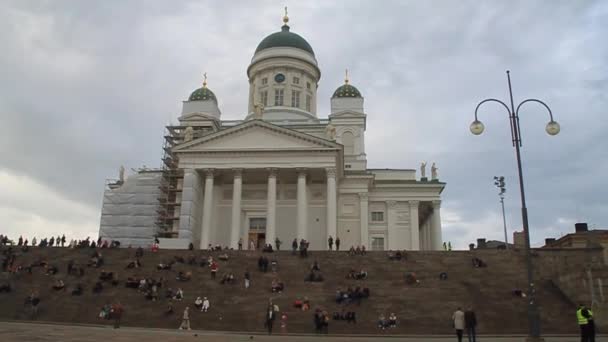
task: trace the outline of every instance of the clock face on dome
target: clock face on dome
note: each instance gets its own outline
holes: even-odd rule
[[[285,81],[285,76],[282,74],[280,73],[275,75],[274,80],[278,83],[283,83],[281,82]]]

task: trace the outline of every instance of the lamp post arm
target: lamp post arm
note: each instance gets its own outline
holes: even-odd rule
[[[511,112],[508,106],[503,102],[497,99],[491,98],[490,98],[482,101],[478,104],[475,110],[475,119],[477,122],[478,118],[478,110],[482,104],[486,103],[487,102],[496,102],[502,105],[506,110],[510,117],[511,113]]]
[[[519,113],[520,107],[524,104],[528,102],[535,102],[540,104],[546,108],[548,112],[550,117],[550,121],[554,121],[551,109],[550,110],[549,106],[542,101],[537,99],[527,99],[523,101],[517,106],[516,113],[516,115],[519,116]]]

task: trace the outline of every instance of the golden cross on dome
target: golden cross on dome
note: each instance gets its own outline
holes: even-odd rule
[[[287,6],[285,6],[284,9],[284,14],[285,12],[283,19],[284,24],[287,25],[287,24],[289,20]]]
[[[203,84],[203,88],[206,88],[207,84],[207,75],[206,71],[203,75],[204,79]]]
[[[349,82],[349,80],[348,69],[345,69],[345,84],[348,84]]]

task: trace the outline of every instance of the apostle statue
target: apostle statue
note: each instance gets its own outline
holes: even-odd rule
[[[256,103],[254,106],[254,119],[259,119],[260,121],[263,117],[264,107],[264,105],[260,103]]]
[[[121,165],[119,169],[119,181],[120,183],[124,183],[125,177],[125,170],[124,166]]]
[[[427,164],[424,160],[421,164],[420,169],[421,174],[421,178],[426,178],[426,166]]]
[[[327,125],[325,131],[326,138],[329,140],[334,141],[336,140],[336,128],[331,123]]]
[[[192,127],[190,126],[188,126],[184,131],[184,142],[187,142],[193,140],[194,131]]]
[[[432,179],[432,180],[436,180],[438,179],[438,175],[437,173],[438,169],[435,164],[434,162],[431,167]]]

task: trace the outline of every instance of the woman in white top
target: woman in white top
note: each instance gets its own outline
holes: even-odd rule
[[[463,331],[465,326],[464,312],[459,307],[453,314],[452,318],[453,320],[453,324],[458,338],[458,342],[462,342]]]

